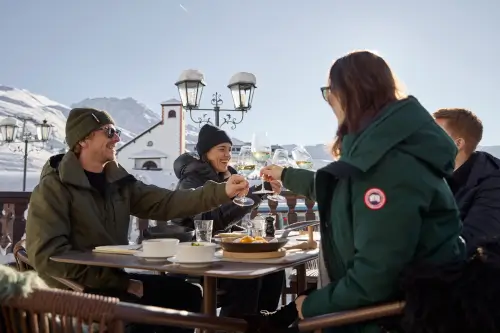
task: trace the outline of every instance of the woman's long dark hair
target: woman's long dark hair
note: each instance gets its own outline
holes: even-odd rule
[[[388,104],[404,97],[398,85],[397,80],[390,68],[384,59],[373,53],[368,51],[354,51],[336,60],[330,69],[329,78],[329,89],[338,99],[345,114],[344,120],[338,126],[336,137],[332,149],[332,153],[335,157],[339,157],[341,152],[341,144],[343,136],[350,133],[357,133],[361,128],[362,119],[369,119],[374,117]]]

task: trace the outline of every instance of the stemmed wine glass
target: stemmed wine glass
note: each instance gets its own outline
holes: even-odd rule
[[[271,143],[269,138],[266,132],[260,132],[258,133],[254,133],[252,138],[251,151],[256,161],[265,166],[267,161],[271,158]],[[271,194],[274,192],[264,189],[264,177],[261,177],[262,182],[262,186],[261,190],[253,192],[255,194]]]
[[[290,166],[290,163],[288,155],[288,151],[284,149],[276,149],[272,159],[271,163],[278,166],[285,167]],[[286,197],[279,195],[281,194],[275,194],[268,196],[268,200],[279,201],[286,201]]]
[[[255,171],[256,167],[255,161],[252,155],[251,146],[242,146],[238,157],[238,161],[236,165],[236,169],[238,173],[242,175],[246,178]],[[233,200],[234,203],[240,206],[250,206],[254,204],[254,200],[250,198],[245,196],[246,197],[238,197]]]
[[[312,169],[313,165],[313,161],[311,156],[304,147],[298,146],[292,150],[292,156],[295,162],[299,168],[308,170]]]

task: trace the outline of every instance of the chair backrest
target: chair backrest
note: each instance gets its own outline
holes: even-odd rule
[[[18,270],[22,272],[30,270],[34,270],[33,266],[30,264],[25,247],[25,240],[22,240],[15,244],[13,251],[17,266]],[[82,292],[84,291],[84,286],[78,283],[71,280],[62,278],[52,277],[52,278],[73,291]]]
[[[343,326],[357,323],[361,323],[373,320],[395,316],[401,315],[404,310],[405,302],[392,302],[353,310],[334,313],[306,319],[299,322],[299,332],[311,332],[320,329]]]
[[[14,247],[13,252],[16,262],[18,270],[22,272],[30,270],[34,270],[34,268],[30,265],[25,247],[25,240],[23,239],[16,243]]]
[[[0,304],[0,318],[0,332],[13,333],[47,332],[99,332],[122,333],[124,329],[123,323],[114,316],[119,299],[53,289],[38,289],[25,298],[12,298]]]
[[[39,289],[34,291],[26,298],[13,298],[0,304],[0,333],[29,333],[36,332],[50,333],[54,332],[63,333],[77,332],[86,333],[124,333],[126,324],[130,323],[174,327],[198,328],[236,332],[246,332],[247,323],[241,319],[215,317],[183,311],[146,306],[122,302],[115,298],[105,297],[69,291],[54,289]]]

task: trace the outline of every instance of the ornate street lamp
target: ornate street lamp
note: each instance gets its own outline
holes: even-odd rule
[[[211,102],[213,108],[200,108],[201,96],[205,85],[204,76],[200,71],[191,69],[183,71],[175,84],[178,88],[183,108],[189,111],[190,117],[192,121],[200,126],[204,123],[208,123],[212,124],[211,119],[205,112],[202,117],[195,120],[192,115],[192,110],[203,111],[211,111],[215,113],[215,126],[221,127],[226,124],[231,124],[232,130],[243,121],[244,115],[252,106],[252,102],[256,85],[256,79],[255,75],[245,72],[237,73],[231,77],[228,85],[233,99],[234,109],[222,109],[223,100],[218,92],[213,93]],[[220,112],[240,112],[242,117],[238,120],[229,113],[223,118],[222,125],[220,122]]]
[[[5,143],[9,144],[9,147],[13,152],[24,152],[23,191],[26,191],[26,183],[27,167],[28,153],[33,150],[28,150],[28,143],[44,143],[48,141],[51,135],[53,126],[49,124],[45,120],[41,123],[39,123],[33,119],[29,118],[20,118],[8,117],[0,121],[0,139]],[[28,130],[26,126],[28,122],[34,123],[36,129],[35,133]],[[24,149],[21,147],[16,147],[12,148],[10,144],[18,141],[24,143]],[[18,126],[20,122],[21,126]]]

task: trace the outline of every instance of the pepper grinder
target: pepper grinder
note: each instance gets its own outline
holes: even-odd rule
[[[270,215],[265,218],[266,225],[265,234],[266,232],[266,237],[275,237],[275,225],[274,227],[275,218],[271,215]]]

